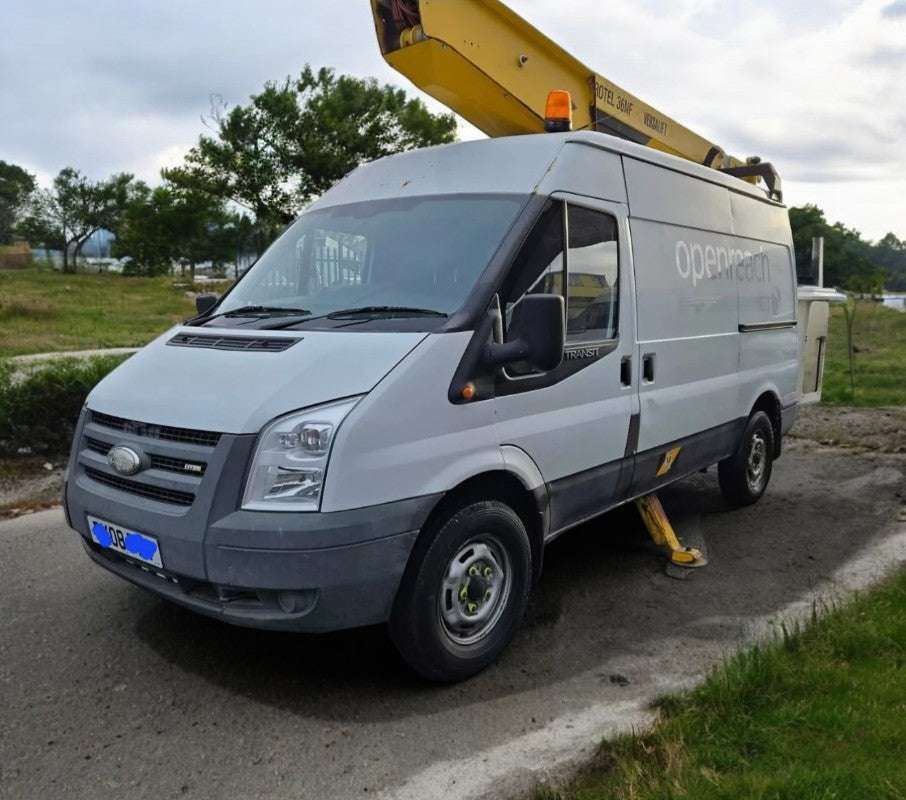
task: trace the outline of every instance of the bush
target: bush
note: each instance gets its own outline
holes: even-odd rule
[[[124,360],[123,355],[94,357],[89,359],[64,358],[33,367],[19,367],[8,361],[0,361],[0,456],[22,455],[26,453],[65,456],[69,451],[79,414],[89,392],[103,377]]]

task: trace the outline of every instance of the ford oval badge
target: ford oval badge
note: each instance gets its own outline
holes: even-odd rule
[[[122,445],[116,445],[110,449],[107,455],[107,460],[110,466],[117,472],[124,475],[132,475],[138,472],[142,465],[142,460],[140,454],[130,447]]]

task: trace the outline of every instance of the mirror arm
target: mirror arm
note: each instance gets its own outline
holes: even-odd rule
[[[485,363],[490,367],[496,370],[507,365],[526,359],[529,354],[529,347],[527,342],[520,338],[514,341],[505,343],[489,342],[485,350]]]

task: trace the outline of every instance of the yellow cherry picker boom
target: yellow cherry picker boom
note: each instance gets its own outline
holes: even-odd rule
[[[754,183],[762,179],[773,199],[781,199],[781,181],[773,167],[754,156],[743,161],[726,154],[721,147],[700,136],[587,67],[498,0],[371,0],[378,41],[385,60],[422,89],[491,137],[544,132],[549,90],[567,91],[572,105],[572,128],[598,131],[619,137],[723,171]]]

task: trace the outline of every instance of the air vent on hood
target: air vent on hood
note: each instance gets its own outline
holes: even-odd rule
[[[282,352],[302,339],[300,337],[293,338],[287,337],[272,338],[256,337],[178,334],[166,343],[172,346],[238,351],[271,352]]]

